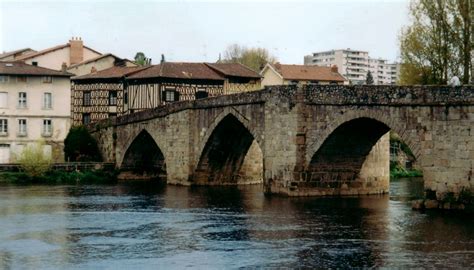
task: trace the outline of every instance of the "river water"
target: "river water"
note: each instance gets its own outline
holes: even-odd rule
[[[355,198],[307,198],[265,197],[260,186],[232,187],[187,187],[155,185],[142,183],[107,186],[0,186],[0,269],[180,269],[189,267],[203,269],[244,268],[328,268],[373,267],[404,268],[411,267],[474,268],[474,218],[458,214],[432,212],[422,213],[411,210],[409,200],[422,192],[422,182],[416,179],[392,181],[390,195]]]

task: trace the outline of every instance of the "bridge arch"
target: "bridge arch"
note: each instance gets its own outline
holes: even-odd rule
[[[388,132],[392,130],[398,134],[410,147],[420,147],[412,142],[416,142],[416,130],[405,130],[405,124],[398,125],[386,116],[373,113],[369,116],[357,111],[351,115],[343,115],[331,123],[328,128],[321,132],[321,137],[311,145],[308,161],[305,167],[305,184],[325,194],[340,195],[385,193],[389,191],[389,182],[390,178],[389,165],[390,161],[389,146],[390,137]],[[417,160],[420,156],[418,148],[412,149]]]
[[[120,169],[132,174],[136,177],[158,178],[161,180],[166,180],[166,164],[165,157],[161,149],[156,142],[156,141],[147,130],[143,129],[135,136],[130,138],[125,153],[124,153],[120,163]],[[128,175],[127,178],[133,178],[133,176]]]
[[[262,182],[263,176],[263,156],[258,139],[252,132],[249,126],[249,121],[243,116],[237,112],[231,111],[227,109],[216,117],[203,137],[199,152],[200,154],[198,162],[192,178],[193,184],[237,184]]]
[[[345,123],[356,119],[363,118],[375,120],[375,121],[385,125],[392,131],[398,134],[403,141],[408,145],[417,159],[420,157],[420,150],[418,138],[414,138],[408,129],[405,123],[399,123],[394,121],[387,114],[375,113],[373,111],[363,110],[354,110],[345,112],[340,116],[333,119],[329,122],[327,127],[317,134],[315,139],[308,147],[306,156],[306,160],[309,162],[328,137],[339,127]]]
[[[207,129],[203,136],[200,140],[200,144],[197,153],[202,153],[206,144],[216,128],[222,121],[227,116],[231,115],[237,119],[252,135],[257,142],[259,146],[263,146],[261,138],[251,127],[250,121],[244,116],[236,109],[232,107],[226,107],[222,112],[217,115]]]

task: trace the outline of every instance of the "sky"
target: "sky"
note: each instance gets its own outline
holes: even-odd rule
[[[112,1],[108,0],[96,1],[79,0],[75,1],[20,1],[0,0],[0,52],[26,48],[38,50],[66,43],[72,37],[81,37],[85,45],[103,53],[113,53],[120,57],[132,59],[138,51],[144,52],[147,57],[151,57],[153,63],[158,63],[163,53],[167,61],[208,62],[215,62],[230,44],[237,44],[249,47],[264,47],[282,63],[289,64],[302,64],[304,56],[318,51],[347,48],[368,51],[370,56],[395,61],[399,55],[399,34],[402,27],[408,25],[408,0],[353,0],[273,1],[265,0],[215,1],[187,1],[183,0],[171,1]]]

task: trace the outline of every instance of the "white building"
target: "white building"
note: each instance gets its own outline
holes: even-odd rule
[[[304,57],[304,65],[331,66],[336,65],[339,69],[340,74],[341,74],[353,84],[365,84],[368,71],[370,70],[374,79],[374,84],[395,84],[398,78],[398,72],[399,68],[397,63],[389,64],[387,60],[370,58],[368,51],[360,51],[348,49],[342,50],[335,50],[320,52],[316,52],[310,55]],[[396,71],[396,75],[392,73]]]
[[[392,84],[392,85],[397,83],[399,74],[399,63],[388,63],[388,61],[383,59],[375,59],[369,58],[369,69],[372,75],[374,82],[374,84],[379,85],[385,85]]]
[[[346,84],[347,80],[338,72],[337,66],[328,67],[301,65],[288,65],[277,63],[273,64],[267,63],[260,73],[263,78],[262,81],[262,86],[279,85],[301,85],[310,84],[312,85],[319,84],[323,85],[328,84],[335,84],[339,85]]]
[[[44,152],[50,155],[56,163],[64,160],[63,143],[70,126],[70,78],[73,74],[26,64],[18,61],[11,61],[7,62],[0,62],[0,163],[13,163],[26,145],[33,144],[41,140],[45,141]]]
[[[78,38],[72,38],[68,43],[59,45],[35,52],[25,53],[14,60],[20,60],[28,64],[34,65],[56,70],[63,70],[63,65],[66,67],[77,64],[84,61],[101,56],[102,54],[91,48],[84,45],[82,39]]]

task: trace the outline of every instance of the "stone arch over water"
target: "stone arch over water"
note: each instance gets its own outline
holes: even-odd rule
[[[142,130],[133,140],[130,144],[125,153],[120,168],[123,171],[129,172],[138,177],[142,176],[148,178],[157,178],[161,180],[166,180],[166,165],[165,158],[163,153],[151,135],[146,130]],[[128,178],[134,178],[129,176],[128,176]]]
[[[194,184],[240,184],[261,183],[263,178],[263,155],[260,147],[254,136],[244,124],[234,114],[229,113],[220,120],[205,138],[207,139],[202,151],[192,179]]]
[[[367,118],[359,118],[344,123],[338,127],[326,138],[321,146],[311,159],[308,165],[307,170],[309,174],[309,181],[322,187],[339,188],[344,184],[349,184],[359,178],[364,164],[372,150],[383,136],[389,132],[390,128],[384,124],[373,119]],[[386,170],[381,167],[372,169],[376,170]],[[385,161],[389,161],[388,153]],[[376,165],[383,165],[379,161]],[[380,156],[376,159],[384,159]],[[379,156],[384,153],[377,153]],[[380,176],[385,175],[381,172]]]

